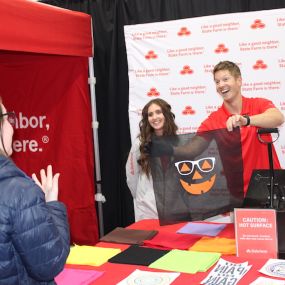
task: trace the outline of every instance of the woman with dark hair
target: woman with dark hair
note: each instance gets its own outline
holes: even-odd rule
[[[157,219],[158,216],[153,187],[153,183],[150,171],[150,159],[149,151],[146,151],[150,143],[155,137],[170,136],[176,135],[177,127],[174,120],[176,116],[171,112],[171,107],[165,100],[158,98],[152,100],[145,105],[142,111],[142,118],[139,124],[140,133],[131,148],[127,162],[126,167],[127,184],[132,194],[134,201],[135,220],[138,221],[144,219]],[[166,162],[162,161],[160,162],[163,164]]]
[[[58,191],[58,185],[59,173],[53,175],[51,166],[49,165],[46,171],[42,169],[40,173],[41,181],[33,174],[34,181],[23,172],[13,163],[9,157],[12,153],[13,124],[15,121],[15,114],[12,112],[7,112],[0,97],[0,284],[10,285],[55,284],[54,279],[62,270],[69,252],[70,241],[69,236],[69,229],[65,206],[61,203],[57,201]]]

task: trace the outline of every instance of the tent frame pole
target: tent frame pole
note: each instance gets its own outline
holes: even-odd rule
[[[103,208],[102,204],[106,201],[105,197],[102,195],[101,182],[101,178],[100,159],[99,150],[98,131],[99,123],[97,120],[96,98],[95,91],[96,77],[95,79],[94,72],[93,57],[89,57],[88,61],[89,65],[89,77],[88,81],[90,90],[91,101],[92,119],[93,140],[94,144],[95,167],[96,181],[96,188],[95,201],[97,201],[98,210],[99,228],[99,234],[101,238],[104,234],[104,227],[103,212]]]

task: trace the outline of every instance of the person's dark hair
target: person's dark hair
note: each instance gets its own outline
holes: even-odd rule
[[[241,77],[241,73],[240,69],[237,64],[233,63],[235,62],[227,61],[221,61],[214,67],[213,72],[213,76],[215,76],[215,73],[222,70],[228,70],[232,76],[234,76],[236,78]]]
[[[178,128],[174,120],[176,116],[171,112],[171,107],[164,99],[157,98],[150,101],[146,104],[142,110],[142,118],[139,124],[140,132],[139,136],[140,142],[140,154],[139,163],[141,167],[143,172],[149,177],[150,172],[149,155],[145,150],[151,141],[151,139],[154,134],[154,130],[149,123],[148,118],[148,110],[150,106],[154,104],[160,107],[165,118],[165,122],[163,128],[163,136],[171,136],[175,135]]]

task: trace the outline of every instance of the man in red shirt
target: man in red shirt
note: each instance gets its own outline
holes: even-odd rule
[[[150,145],[149,154],[154,157],[166,155],[173,156],[177,159],[181,157],[183,162],[192,162],[192,164],[182,163],[181,171],[186,178],[186,172],[194,173],[192,177],[182,181],[192,189],[192,184],[197,185],[191,180],[198,180],[200,176],[195,176],[194,167],[199,169],[202,172],[203,165],[198,164],[201,159],[196,160],[204,151],[208,151],[211,142],[214,140],[219,151],[219,156],[223,165],[223,173],[227,181],[227,186],[230,193],[229,198],[229,206],[233,206],[240,205],[242,196],[245,195],[248,188],[250,178],[254,169],[269,169],[269,161],[267,144],[260,142],[256,131],[260,128],[275,128],[281,125],[284,121],[284,116],[275,106],[270,100],[263,98],[245,98],[241,93],[242,79],[240,69],[235,63],[228,61],[222,61],[215,66],[213,70],[213,74],[217,92],[223,98],[223,103],[219,109],[211,113],[201,124],[196,134],[187,143],[174,146],[166,140],[153,139]],[[186,195],[185,202],[189,207],[189,212],[191,216],[193,208],[198,216],[207,217],[211,212],[216,201],[211,200],[214,196],[213,192],[204,192],[200,199],[200,195]],[[273,167],[277,169],[281,167],[275,150],[272,144]],[[205,209],[199,207],[202,205],[204,200],[211,204],[210,208],[205,203]],[[175,218],[176,210],[172,208],[173,219]],[[217,193],[224,188],[217,186]],[[219,216],[214,216],[214,221],[219,219]],[[166,188],[164,193],[168,193]],[[165,187],[166,183],[161,186]]]
[[[258,128],[275,128],[281,125],[284,121],[284,116],[275,106],[270,100],[263,98],[245,98],[241,93],[242,79],[240,69],[235,63],[228,61],[222,61],[215,66],[213,70],[213,74],[217,92],[223,99],[223,104],[219,109],[211,113],[208,118],[204,120],[198,129],[197,135],[189,143],[182,146],[174,147],[162,141],[152,141],[150,154],[153,156],[168,155],[173,155],[177,157],[195,157],[204,151],[208,146],[211,139],[210,135],[198,134],[205,132],[220,129],[227,129],[230,133],[235,128],[240,127],[242,152],[243,166],[244,194],[247,190],[248,186],[253,169],[269,169],[269,163],[267,145],[259,141],[257,134]],[[273,166],[276,169],[281,168],[274,146],[272,146]]]
[[[236,127],[240,127],[241,137],[242,153],[244,172],[244,192],[246,192],[253,169],[268,169],[269,165],[267,145],[258,140],[257,131],[258,128],[275,128],[281,125],[284,121],[284,116],[275,106],[271,101],[263,98],[245,98],[241,93],[242,79],[240,69],[235,63],[228,61],[222,61],[215,66],[213,70],[213,74],[217,92],[223,99],[223,104],[218,110],[211,113],[207,119],[203,121],[198,130],[198,133],[201,132],[225,128],[230,132]],[[190,144],[182,147],[174,148],[174,155],[179,155],[188,154],[194,151],[194,155],[198,154],[203,145],[205,148],[207,144],[197,136],[197,140],[192,140]],[[274,147],[272,147],[274,168],[280,168],[280,164]]]

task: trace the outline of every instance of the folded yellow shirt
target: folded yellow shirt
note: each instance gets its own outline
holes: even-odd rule
[[[76,245],[72,247],[71,248],[70,253],[67,259],[66,263],[69,264],[84,265],[99,266],[106,262],[112,257],[116,255],[121,252],[121,249],[113,248],[108,248],[92,246],[80,246]]]
[[[236,254],[236,248],[235,239],[221,238],[217,237],[211,238],[213,237],[202,237],[202,238],[189,248],[189,250],[195,251],[212,252],[217,252],[223,254],[233,255]]]

